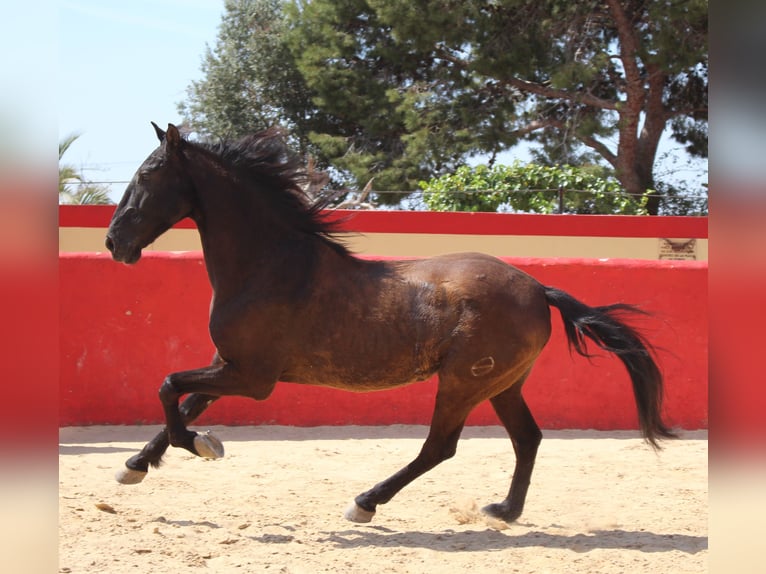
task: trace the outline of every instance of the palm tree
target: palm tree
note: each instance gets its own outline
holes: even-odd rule
[[[68,204],[113,204],[108,195],[108,187],[86,181],[82,174],[72,165],[61,163],[62,158],[71,145],[80,137],[80,133],[72,133],[59,142],[59,203]]]

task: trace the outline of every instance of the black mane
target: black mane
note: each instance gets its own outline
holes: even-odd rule
[[[288,226],[326,241],[338,252],[348,254],[348,250],[338,237],[338,220],[328,220],[322,211],[336,198],[333,194],[313,200],[305,194],[303,185],[309,181],[300,158],[290,151],[285,141],[283,130],[276,128],[271,128],[236,140],[194,144],[216,156],[221,162],[234,171],[247,187],[261,195]]]

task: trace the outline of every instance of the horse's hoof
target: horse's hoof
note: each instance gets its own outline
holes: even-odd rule
[[[511,512],[504,504],[498,503],[494,503],[486,506],[481,509],[482,513],[488,516],[508,523],[512,523],[520,516],[521,512]]]
[[[210,433],[210,430],[203,433],[198,433],[194,438],[194,447],[198,455],[204,458],[213,459],[222,458],[224,455],[224,447],[220,440]]]
[[[375,511],[368,511],[362,508],[354,502],[344,511],[344,516],[347,520],[358,523],[369,523],[375,514]]]
[[[140,483],[148,473],[145,471],[136,470],[125,467],[115,474],[115,478],[118,483],[128,485]]]

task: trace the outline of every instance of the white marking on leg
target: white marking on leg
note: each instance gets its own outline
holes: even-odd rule
[[[368,511],[360,507],[354,502],[344,511],[344,517],[348,520],[357,523],[369,523],[375,514],[375,511]]]
[[[120,484],[131,485],[140,483],[147,474],[147,472],[132,469],[125,467],[115,474],[115,478]]]

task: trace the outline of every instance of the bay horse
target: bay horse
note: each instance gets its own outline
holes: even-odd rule
[[[630,375],[642,436],[657,449],[658,440],[675,436],[661,418],[663,379],[646,338],[621,317],[643,311],[626,304],[589,307],[561,290],[543,285],[522,271],[486,254],[461,253],[414,260],[368,260],[355,257],[336,235],[336,228],[323,211],[326,201],[309,201],[300,185],[306,177],[297,158],[289,152],[281,131],[272,129],[233,142],[213,144],[188,141],[172,123],[164,131],[152,122],[160,143],[136,171],[110,222],[105,242],[115,261],[134,265],[140,258],[142,249],[186,216],[196,222],[213,293],[208,327],[216,352],[210,366],[169,374],[158,390],[167,425],[118,473],[117,480],[128,485],[142,481],[150,466],[158,467],[168,446],[181,447],[201,457],[222,457],[224,447],[215,436],[186,428],[216,399],[234,395],[266,400],[279,381],[365,392],[392,388],[439,376],[430,430],[418,455],[408,465],[355,498],[344,517],[355,522],[370,522],[377,508],[418,477],[453,455],[467,416],[480,403],[488,399],[511,440],[517,462],[506,499],[482,509],[488,515],[511,523],[521,515],[542,434],[522,396],[522,387],[551,333],[550,306],[559,309],[570,348],[587,357],[586,339],[619,357]]]

